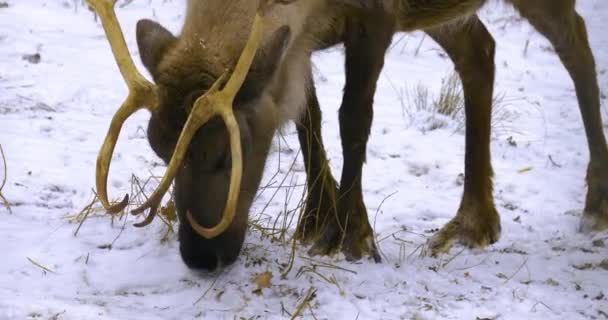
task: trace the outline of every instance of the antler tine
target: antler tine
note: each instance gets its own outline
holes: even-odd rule
[[[158,204],[155,204],[150,207],[150,212],[148,216],[144,219],[144,221],[137,223],[134,224],[134,226],[139,228],[144,227],[150,224],[154,219],[157,213],[158,207],[160,205],[160,201]]]
[[[188,148],[192,138],[199,128],[216,115],[222,118],[229,133],[230,139],[232,164],[229,191],[222,218],[218,225],[208,228],[201,226],[188,212],[187,217],[194,230],[203,237],[208,239],[216,237],[227,229],[234,219],[240,188],[242,173],[242,153],[239,128],[232,109],[233,100],[241,86],[248,72],[260,43],[263,29],[262,16],[266,8],[261,5],[254,19],[252,29],[247,43],[230,78],[222,90],[219,89],[226,74],[219,78],[209,91],[204,95],[196,100],[192,110],[181,133],[166,172],[162,179],[160,184],[150,198],[141,206],[133,211],[133,213],[140,213],[147,209],[156,210],[174,178]],[[148,217],[152,216],[156,212],[150,212]]]
[[[86,0],[100,18],[114,56],[123,78],[129,89],[129,94],[127,98],[113,117],[111,124],[97,159],[96,172],[96,186],[99,199],[106,210],[110,213],[116,213],[122,211],[128,203],[128,195],[119,203],[115,205],[110,205],[107,194],[107,181],[112,154],[122,127],[125,121],[134,113],[145,106],[152,112],[157,106],[157,98],[156,87],[142,76],[136,68],[130,55],[122,32],[114,11],[116,0]]]
[[[130,89],[136,91],[143,91],[142,94],[148,91],[155,91],[156,87],[142,76],[135,66],[128,50],[124,36],[114,10],[114,7],[117,0],[85,0],[94,10],[100,18],[102,25],[123,78]],[[148,108],[152,107],[152,102],[156,102],[156,99],[144,99],[144,102],[148,102]]]

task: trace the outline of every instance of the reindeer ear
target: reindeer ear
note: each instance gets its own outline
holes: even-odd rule
[[[235,98],[235,104],[250,101],[258,97],[260,93],[264,90],[274,75],[276,70],[282,59],[283,54],[289,41],[291,34],[289,26],[283,26],[274,32],[270,39],[257,52],[243,85],[239,91]]]
[[[156,78],[158,65],[167,49],[178,39],[171,34],[172,33],[156,22],[146,19],[138,20],[136,27],[136,37],[141,59],[144,65],[152,75],[152,76]]]

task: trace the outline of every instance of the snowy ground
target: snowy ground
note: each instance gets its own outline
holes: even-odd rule
[[[441,227],[456,211],[461,192],[458,182],[463,169],[464,140],[458,121],[447,119],[441,129],[429,130],[435,120],[428,112],[408,112],[405,93],[420,83],[436,94],[441,82],[453,67],[433,42],[419,33],[396,36],[376,96],[374,126],[364,173],[365,200],[377,232],[384,260],[383,264],[345,262],[342,256],[309,259],[304,248],[296,248],[293,269],[282,279],[280,275],[292,255],[290,243],[261,237],[260,231],[251,230],[239,261],[219,274],[200,274],[189,271],[181,262],[174,237],[160,243],[166,228],[159,219],[149,228],[139,229],[130,226],[138,217],[112,224],[107,217],[95,216],[86,220],[75,238],[76,225],[64,217],[78,212],[90,201],[96,155],[112,115],[126,92],[100,27],[78,1],[8,0],[8,8],[0,8],[0,143],[5,149],[8,166],[8,182],[3,192],[12,204],[12,214],[0,207],[0,319],[289,319],[308,293],[313,293],[303,311],[304,318],[336,319],[608,319],[608,233],[592,236],[576,233],[585,194],[584,176],[588,155],[572,83],[548,43],[508,7],[492,4],[483,10],[482,17],[497,40],[497,93],[505,97],[496,122],[492,146],[497,207],[502,215],[503,235],[500,242],[481,252],[456,247],[440,259],[419,257],[419,248],[436,228]],[[110,194],[118,197],[129,191],[131,173],[143,178],[164,172],[143,134],[148,114],[141,112],[123,130],[111,172]],[[336,49],[316,55],[318,91],[324,110],[324,135],[335,174],[341,167],[337,114],[343,78],[342,53]],[[608,3],[604,0],[579,0],[579,11],[586,20],[598,67],[604,115],[608,118],[608,40],[604,20],[608,15]],[[137,1],[118,12],[135,56],[134,25],[138,18],[153,17],[177,32],[182,19],[182,1]],[[288,126],[268,162],[265,184],[277,185],[287,173],[286,185],[299,185],[305,181],[301,161],[288,171],[298,146],[294,129]],[[264,225],[298,205],[302,187],[278,189],[266,188],[250,214]],[[257,275],[270,271],[272,285],[255,294]],[[40,63],[32,63],[22,58],[39,52]]]

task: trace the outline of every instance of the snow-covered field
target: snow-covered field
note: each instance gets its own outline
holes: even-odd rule
[[[496,117],[492,146],[496,202],[502,217],[502,240],[481,252],[456,247],[440,258],[420,257],[419,250],[429,236],[455,214],[461,196],[460,176],[463,170],[464,138],[459,121],[444,118],[442,128],[431,130],[439,117],[425,112],[413,112],[407,101],[417,84],[428,87],[432,96],[437,94],[442,80],[453,70],[450,62],[432,41],[420,33],[397,35],[381,77],[375,103],[375,120],[364,173],[364,195],[383,255],[383,264],[346,262],[342,256],[309,258],[302,246],[293,251],[289,240],[272,241],[251,228],[240,260],[220,273],[198,274],[187,269],[181,261],[174,234],[161,243],[166,227],[160,220],[141,230],[130,225],[141,218],[129,216],[126,224],[98,214],[87,219],[75,237],[77,225],[65,217],[79,212],[91,199],[96,155],[112,116],[126,92],[101,28],[78,0],[3,0],[9,7],[0,6],[0,142],[6,154],[9,178],[2,192],[12,205],[12,213],[0,206],[0,319],[289,319],[300,305],[303,318],[339,319],[608,319],[608,233],[589,235],[577,233],[586,190],[584,175],[589,155],[571,81],[546,40],[540,36],[508,6],[491,3],[480,14],[497,40],[497,95],[505,96]],[[294,127],[286,127],[268,162],[264,185],[277,186],[284,178],[288,188],[265,188],[250,214],[264,227],[297,206],[305,179],[301,159],[289,170],[298,148]],[[160,160],[152,152],[145,137],[148,114],[141,111],[123,129],[111,171],[110,194],[117,198],[130,191],[132,173],[142,179],[164,172]],[[337,114],[343,81],[342,51],[335,49],[315,55],[318,89],[324,112],[324,136],[335,175],[340,173],[341,159]],[[579,0],[578,9],[585,19],[596,59],[602,93],[604,123],[608,123],[608,38],[606,31],[608,4],[605,0]],[[177,32],[183,17],[183,1],[137,1],[118,11],[133,55],[137,55],[133,25],[141,17],[155,18]],[[257,291],[256,279],[262,274],[272,274],[270,287]],[[280,277],[293,254],[295,258],[291,271]],[[38,53],[41,61],[33,64],[26,56]]]

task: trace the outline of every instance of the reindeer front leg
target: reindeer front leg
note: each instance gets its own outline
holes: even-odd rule
[[[448,27],[439,27],[426,32],[449,54],[462,81],[465,101],[466,131],[465,146],[465,177],[463,197],[457,215],[430,239],[431,254],[436,255],[446,251],[456,242],[472,247],[482,248],[498,240],[500,233],[500,219],[494,204],[492,192],[492,169],[490,161],[490,149],[491,115],[495,67],[494,62],[495,43],[492,37],[476,15],[465,22],[460,22]]]
[[[297,238],[307,245],[318,236],[329,219],[335,219],[337,210],[337,198],[338,192],[337,183],[332,175],[326,154],[321,132],[321,119],[322,115],[316,93],[311,69],[309,69],[309,81],[306,101],[307,105],[306,111],[296,123],[297,130],[307,175],[307,197],[304,212],[299,220],[296,233]]]
[[[391,41],[395,26],[394,21],[381,10],[367,10],[347,19],[344,38],[346,79],[342,104],[339,112],[340,130],[344,161],[338,198],[338,211],[336,217],[330,217],[321,235],[311,249],[311,254],[329,254],[340,248],[348,260],[357,260],[365,256],[372,256],[377,263],[381,260],[375,244],[373,231],[369,222],[362,194],[362,167],[365,160],[367,142],[371,127],[373,114],[373,100],[377,81],[384,64],[384,55]]]

